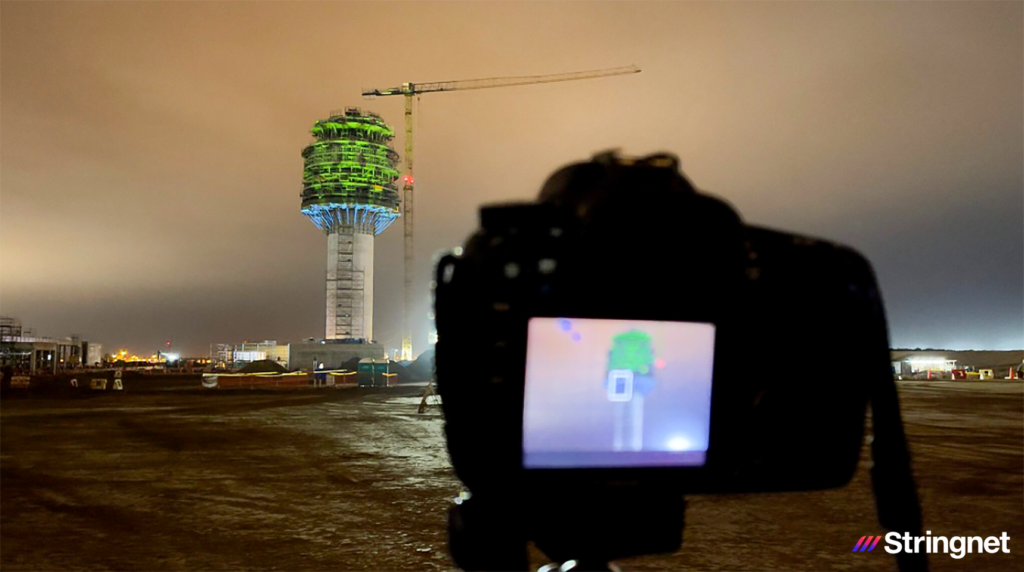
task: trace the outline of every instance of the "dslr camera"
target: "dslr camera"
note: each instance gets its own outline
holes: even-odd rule
[[[920,514],[890,366],[886,317],[871,266],[861,254],[838,243],[747,225],[727,203],[697,190],[681,173],[675,156],[660,154],[636,159],[605,153],[561,169],[548,179],[535,202],[492,205],[480,208],[480,225],[461,253],[442,256],[437,266],[435,297],[437,389],[442,398],[447,445],[455,473],[468,490],[455,500],[448,521],[453,560],[463,569],[528,569],[530,542],[552,559],[586,569],[602,569],[617,558],[679,549],[682,539],[685,494],[825,489],[848,484],[858,466],[869,402],[873,416],[873,483],[883,526],[910,532],[920,529]]]

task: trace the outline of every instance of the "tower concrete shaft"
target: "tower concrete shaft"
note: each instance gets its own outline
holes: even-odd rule
[[[373,339],[374,242],[374,235],[357,231],[353,226],[345,225],[328,234],[326,285],[326,339],[363,339],[368,341]]]

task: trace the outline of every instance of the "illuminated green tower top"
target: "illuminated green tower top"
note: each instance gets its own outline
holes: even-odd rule
[[[378,115],[355,108],[349,108],[342,112],[332,112],[328,119],[316,121],[310,130],[316,140],[302,151],[304,162],[302,200],[302,212],[319,228],[329,234],[342,227],[354,227],[355,232],[376,235],[384,231],[398,216],[400,200],[395,182],[400,174],[396,168],[400,156],[389,146],[395,133]]]
[[[608,369],[613,370],[617,369],[630,370],[637,374],[642,375],[648,374],[654,361],[651,336],[641,331],[634,329],[615,336],[613,340],[613,345],[609,353]]]

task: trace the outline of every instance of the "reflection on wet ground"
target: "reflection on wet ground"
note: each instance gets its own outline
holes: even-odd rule
[[[451,569],[444,542],[447,502],[459,489],[445,454],[439,409],[417,414],[419,387],[393,390],[286,393],[172,392],[114,395],[81,400],[5,399],[0,410],[0,568],[7,570],[137,569],[142,570],[314,570]],[[903,383],[900,387],[928,529],[936,535],[1010,535],[1011,555],[972,554],[959,561],[944,555],[932,556],[933,569],[1020,570],[1024,548],[1024,384],[994,383]],[[866,448],[863,467],[849,487],[825,492],[690,498],[684,546],[678,554],[641,557],[621,563],[628,570],[682,569],[893,570],[893,558],[881,550],[857,555],[850,552],[859,537],[879,533],[866,470],[869,460]]]

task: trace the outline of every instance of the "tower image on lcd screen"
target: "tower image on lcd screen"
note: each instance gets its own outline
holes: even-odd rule
[[[302,199],[302,211],[328,238],[326,281],[326,339],[351,339],[369,341],[373,339],[374,236],[382,232],[398,217],[400,201],[396,181],[399,175],[396,165],[400,155],[390,147],[394,132],[378,115],[349,107],[342,112],[331,112],[327,119],[317,120],[310,130],[316,140],[302,151],[304,161]]]
[[[631,330],[615,336],[608,358],[607,376],[604,383],[608,398],[614,405],[613,451],[641,451],[643,447],[643,438],[644,398],[657,386],[653,374],[654,361],[651,336],[639,330]]]

